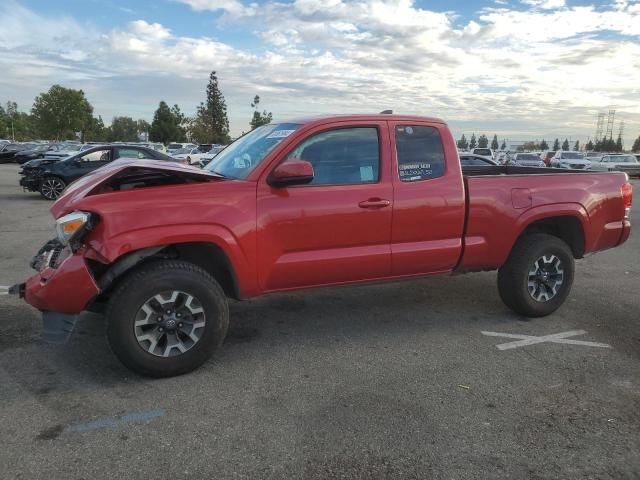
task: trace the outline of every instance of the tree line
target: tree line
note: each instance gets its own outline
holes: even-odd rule
[[[160,101],[151,123],[143,119],[137,119],[127,116],[115,116],[109,126],[105,126],[103,118],[93,115],[94,110],[82,91],[55,85],[35,98],[30,113],[20,112],[16,102],[8,101],[5,106],[0,106],[0,138],[10,138],[20,141],[43,139],[59,141],[77,139],[86,142],[138,141],[141,135],[151,141],[165,143],[191,141],[204,144],[228,144],[231,140],[225,99],[219,87],[216,72],[210,74],[205,94],[205,101],[200,103],[193,117],[187,117],[176,103],[171,108],[165,100]],[[259,112],[260,98],[257,94],[250,104],[254,110],[250,123],[251,129],[272,122],[272,113],[265,110]]]
[[[579,151],[581,146],[578,140],[573,144],[572,149],[567,137],[561,144],[559,139],[556,137],[551,148],[547,142],[543,139],[539,142],[535,141],[526,142],[517,149],[521,151],[540,151],[551,150],[556,151],[560,150],[567,151],[571,149],[575,151]],[[621,136],[619,134],[616,141],[611,138],[604,138],[596,142],[590,140],[584,145],[584,149],[588,151],[605,152],[623,152],[623,144]],[[457,142],[458,149],[464,150],[478,148],[489,148],[489,141],[487,136],[482,134],[477,139],[474,132],[468,141],[464,133]],[[493,135],[490,148],[494,150],[505,150],[507,146],[505,140],[499,145],[497,135]],[[640,152],[640,135],[634,142],[631,150],[634,152]]]

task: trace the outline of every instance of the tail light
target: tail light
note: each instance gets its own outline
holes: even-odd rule
[[[630,219],[630,214],[632,203],[632,194],[633,188],[630,182],[626,182],[621,189],[623,202],[624,212],[624,219]]]

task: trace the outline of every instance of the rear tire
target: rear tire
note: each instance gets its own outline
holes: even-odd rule
[[[506,305],[518,314],[530,317],[541,317],[551,314],[563,304],[570,292],[574,277],[575,263],[571,250],[565,242],[552,235],[540,233],[523,236],[517,241],[507,261],[498,271],[498,289],[501,298]]]
[[[229,316],[227,300],[223,290],[212,276],[194,264],[181,261],[154,261],[142,266],[127,276],[120,284],[111,297],[106,312],[108,341],[113,352],[124,365],[140,374],[153,377],[167,377],[179,375],[192,371],[207,361],[221,345],[228,330]]]

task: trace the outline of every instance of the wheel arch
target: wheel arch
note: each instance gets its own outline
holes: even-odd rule
[[[536,233],[546,233],[562,240],[569,246],[575,259],[583,258],[586,250],[585,226],[584,224],[587,220],[586,213],[577,209],[539,216],[534,216],[521,224],[519,233],[511,249],[512,250],[516,243],[524,236]]]

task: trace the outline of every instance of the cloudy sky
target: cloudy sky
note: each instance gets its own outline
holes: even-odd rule
[[[239,0],[2,0],[0,7],[0,101],[15,100],[24,111],[29,109],[35,96],[55,83],[82,90],[107,124],[115,114],[150,119],[160,99],[177,104],[190,115],[203,97],[209,71],[216,69],[228,106],[233,135],[248,128],[253,95],[260,94],[264,108],[273,111],[275,120],[312,113],[377,112],[384,109],[443,117],[456,133],[484,132],[514,139],[569,137],[585,139],[594,133],[596,112],[616,108],[616,118],[624,120],[626,145],[640,134],[640,1],[504,0],[269,0],[258,2]]]

